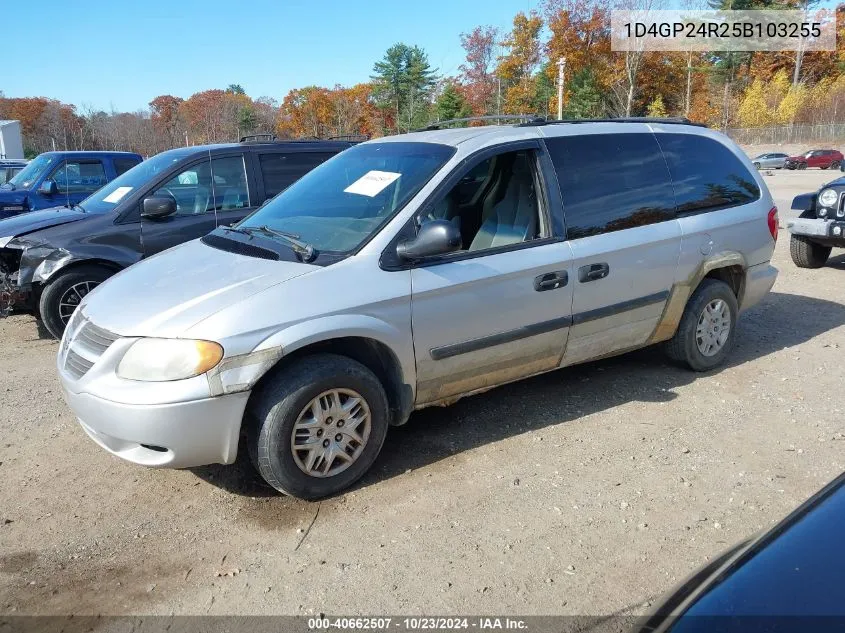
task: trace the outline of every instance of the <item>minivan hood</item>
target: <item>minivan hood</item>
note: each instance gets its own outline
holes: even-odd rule
[[[295,262],[268,260],[222,251],[194,240],[137,263],[103,283],[86,297],[82,305],[83,314],[97,326],[123,336],[146,336],[178,338],[188,329],[211,315],[270,287],[314,270],[319,270],[318,266]]]
[[[18,237],[34,231],[78,220],[84,219],[88,215],[83,212],[74,210],[64,207],[53,208],[29,212],[0,220],[0,239],[7,237]]]

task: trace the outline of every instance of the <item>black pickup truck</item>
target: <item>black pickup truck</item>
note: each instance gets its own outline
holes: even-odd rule
[[[0,221],[0,316],[6,316],[12,308],[35,313],[54,337],[60,338],[68,320],[85,295],[110,276],[144,258],[184,242],[201,237],[218,227],[238,222],[310,170],[353,144],[348,141],[277,141],[271,138],[234,143],[187,147],[165,151],[137,165],[77,204],[31,212]]]

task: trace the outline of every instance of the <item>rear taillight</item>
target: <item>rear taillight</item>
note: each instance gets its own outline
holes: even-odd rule
[[[767,221],[769,230],[774,240],[777,241],[779,225],[778,210],[776,206],[773,206],[768,213]]]

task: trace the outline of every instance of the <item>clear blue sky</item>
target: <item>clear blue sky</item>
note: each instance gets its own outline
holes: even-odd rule
[[[368,80],[374,64],[390,45],[401,41],[423,47],[441,74],[455,73],[464,59],[458,35],[484,23],[507,28],[518,11],[538,8],[539,0],[427,0],[421,3],[390,0],[70,0],[4,0],[2,13],[4,50],[19,52],[22,62],[2,71],[0,87],[7,97],[44,96],[79,105],[87,103],[101,109],[132,110],[143,108],[158,94],[171,94],[185,98],[198,91],[240,83],[253,98],[266,95],[281,100],[290,89],[310,85],[349,85]]]
[[[46,96],[70,103],[120,111],[143,109],[156,95],[171,94],[185,98],[198,91],[240,83],[251,97],[270,96],[280,101],[290,89],[310,85],[349,85],[368,80],[374,64],[389,46],[399,41],[423,47],[440,74],[455,74],[464,57],[458,35],[484,23],[508,29],[516,12],[540,8],[540,0],[291,0],[3,0],[3,49],[20,53],[21,62],[6,68],[0,76],[0,89],[7,97]],[[834,5],[834,0],[824,0],[823,5]]]

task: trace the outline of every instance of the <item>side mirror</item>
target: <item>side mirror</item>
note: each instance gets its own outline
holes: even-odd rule
[[[176,202],[172,197],[162,196],[153,196],[143,199],[141,217],[147,219],[160,219],[166,217],[175,213],[177,209]]]
[[[791,205],[791,209],[801,211],[811,210],[815,208],[816,197],[817,193],[805,193],[794,197]]]
[[[55,181],[51,179],[45,179],[39,187],[37,192],[43,195],[50,196],[56,195],[58,192],[58,187]]]
[[[439,219],[422,224],[415,238],[397,244],[397,254],[402,258],[408,260],[418,260],[428,257],[446,254],[459,251],[462,245],[462,238],[460,230],[450,221]]]

